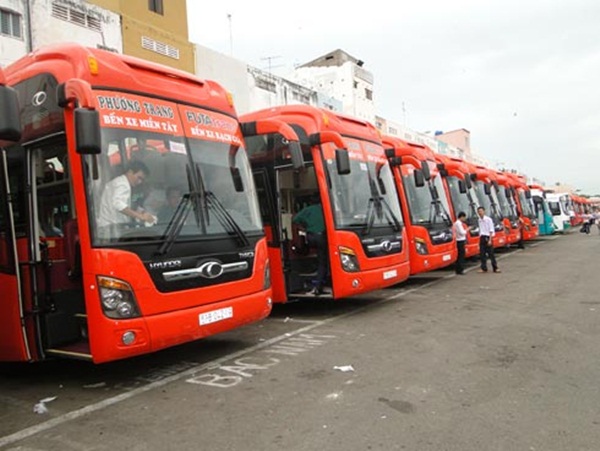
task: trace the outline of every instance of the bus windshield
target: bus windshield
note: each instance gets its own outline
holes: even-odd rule
[[[457,214],[462,211],[466,213],[468,218],[477,218],[476,206],[471,197],[472,193],[468,192],[464,193],[460,192],[459,180],[463,179],[455,176],[448,176],[446,180],[448,184],[456,216]]]
[[[531,199],[527,199],[527,198],[524,191],[519,189],[518,194],[520,203],[522,211],[522,213],[525,217],[534,218],[535,216],[534,212],[533,211],[532,203]]]
[[[437,175],[432,175],[432,179],[426,182],[424,186],[420,187],[416,186],[413,174],[403,174],[402,179],[408,202],[412,223],[416,225],[451,225],[451,221],[448,213],[449,209],[448,201],[442,183],[441,176]],[[437,191],[438,196],[437,200],[434,196],[434,191]]]
[[[483,207],[488,215],[493,219],[495,224],[501,221],[502,217],[499,211],[497,202],[497,198],[495,194],[495,189],[491,188],[491,194],[487,195],[485,192],[485,182],[479,180],[474,183],[476,189],[477,197],[479,200],[479,206]]]
[[[398,231],[403,224],[402,216],[399,206],[390,165],[385,158],[375,158],[371,161],[364,161],[360,158],[350,158],[351,169],[350,174],[338,175],[335,158],[325,159],[325,166],[331,185],[331,200],[336,228],[341,229],[351,227],[392,227]]]
[[[496,193],[500,210],[502,216],[508,218],[515,219],[515,217],[513,209],[509,199],[507,198],[505,190],[503,186],[499,185]]]
[[[184,240],[233,236],[243,242],[247,233],[262,234],[262,227],[250,168],[245,149],[236,144],[137,130],[104,127],[102,131],[103,154],[85,156],[85,170],[93,245],[97,246],[124,242],[154,240],[159,241],[180,239]],[[121,211],[126,207],[137,212],[149,213],[151,221],[143,221],[130,217]],[[131,168],[138,169],[142,167],[141,183],[131,176]]]

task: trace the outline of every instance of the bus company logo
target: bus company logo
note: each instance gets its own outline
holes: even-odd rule
[[[385,240],[380,243],[380,247],[384,252],[388,253],[392,251],[392,244],[389,240]]]
[[[40,105],[44,104],[47,99],[47,95],[45,91],[39,91],[33,95],[32,100],[32,104],[37,107],[42,106]]]
[[[177,268],[182,266],[182,261],[180,260],[168,260],[170,261],[152,262],[148,264],[148,265],[150,269],[166,269]]]
[[[199,275],[205,278],[212,279],[217,278],[223,274],[224,269],[221,263],[215,260],[205,262],[198,267],[198,271]]]
[[[241,252],[238,254],[240,259],[250,259],[254,257],[254,251],[247,251],[245,252]]]

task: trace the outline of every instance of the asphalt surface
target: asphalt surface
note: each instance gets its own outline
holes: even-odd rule
[[[0,365],[0,450],[378,450],[600,450],[600,278],[597,261],[600,249],[600,236],[575,233],[564,236],[537,239],[524,250],[509,250],[498,253],[502,274],[478,274],[473,263],[466,276],[456,276],[450,271],[438,271],[410,279],[407,283],[360,297],[334,302],[312,301],[278,306],[267,320],[232,332],[144,357],[97,366],[77,361],[55,361],[26,365]],[[33,413],[36,402],[57,397],[45,403],[47,413]]]

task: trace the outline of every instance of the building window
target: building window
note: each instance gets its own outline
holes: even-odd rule
[[[90,14],[87,12],[77,9],[72,8],[64,4],[58,3],[52,3],[52,16],[58,19],[72,23],[98,32],[102,32],[102,24],[99,16]]]
[[[21,15],[7,10],[0,9],[0,34],[10,36],[17,38],[22,38],[22,26]]]
[[[170,45],[155,40],[149,37],[142,36],[141,41],[142,48],[152,51],[171,58],[179,60],[180,56],[179,49]]]
[[[373,91],[367,88],[365,88],[365,95],[366,99],[371,100],[373,99]]]
[[[148,0],[149,8],[149,10],[158,14],[162,15],[164,14],[163,5],[163,0]]]

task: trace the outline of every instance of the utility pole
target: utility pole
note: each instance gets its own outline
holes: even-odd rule
[[[228,13],[227,16],[229,24],[229,31],[230,51],[230,56],[233,56],[233,42],[232,23],[232,14]]]

